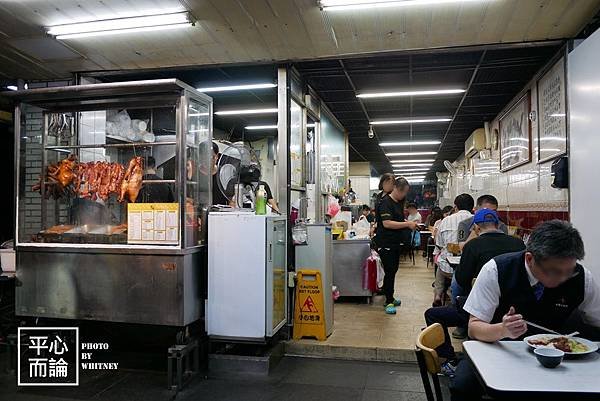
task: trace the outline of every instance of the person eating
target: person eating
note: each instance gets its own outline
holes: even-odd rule
[[[569,222],[554,220],[539,224],[531,234],[525,251],[510,253],[495,257],[483,266],[463,308],[469,315],[468,332],[471,339],[487,342],[494,342],[506,339],[516,340],[540,332],[527,324],[526,320],[559,332],[570,332],[567,323],[576,311],[585,326],[576,328],[583,333],[586,325],[600,329],[600,289],[589,271],[578,263],[584,256],[584,244],[579,232]],[[479,400],[484,392],[476,376],[472,363],[464,358],[458,365],[450,388],[453,400]]]
[[[452,256],[452,252],[448,249],[450,244],[458,244],[457,240],[460,235],[459,228],[459,224],[463,221],[474,217],[471,213],[475,202],[471,195],[464,193],[457,196],[454,201],[455,213],[443,219],[436,231],[435,242],[436,246],[439,250],[439,255],[437,258],[437,269],[435,274],[433,306],[441,306],[444,299],[447,286],[447,282],[451,282],[454,270],[447,257]]]
[[[479,236],[465,245],[459,266],[455,271],[455,277],[464,293],[452,296],[461,295],[463,300],[471,289],[472,283],[483,266],[494,257],[508,253],[521,251],[525,249],[525,245],[521,239],[503,233],[498,226],[500,222],[496,212],[491,209],[479,209],[473,219],[474,229]],[[445,342],[436,349],[439,356],[447,359],[441,366],[442,373],[450,377],[454,375],[457,363],[457,358],[448,333],[448,327],[456,326],[456,330],[451,334],[455,338],[466,338],[467,326],[469,317],[461,308],[457,298],[452,305],[429,308],[424,315],[427,325],[439,323],[444,327],[445,335]]]

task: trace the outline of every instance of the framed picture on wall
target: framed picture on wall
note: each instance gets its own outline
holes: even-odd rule
[[[554,64],[540,79],[537,83],[538,113],[539,117],[538,130],[538,143],[537,147],[538,159],[538,164],[555,158],[566,153],[567,149],[567,131],[566,98],[565,60],[564,56]]]
[[[499,120],[500,152],[500,170],[503,172],[524,164],[531,161],[531,126],[529,118],[530,108],[530,92],[528,92],[518,100]]]

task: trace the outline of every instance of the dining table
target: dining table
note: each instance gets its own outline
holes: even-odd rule
[[[600,370],[600,354],[596,352],[584,355],[566,356],[558,367],[552,369],[543,367],[537,360],[530,346],[522,341],[502,341],[490,343],[471,340],[463,342],[463,350],[471,361],[480,381],[485,388],[488,395],[499,398],[524,397],[549,397],[567,400],[594,399],[600,399],[600,382],[598,374]]]

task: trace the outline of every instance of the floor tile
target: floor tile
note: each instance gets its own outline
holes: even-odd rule
[[[253,384],[236,382],[221,380],[206,380],[182,391],[177,396],[177,401],[198,401],[202,400],[219,401],[264,401],[270,398],[270,394],[274,391],[273,387],[263,384]]]
[[[368,374],[365,388],[373,390],[385,390],[417,392],[424,392],[422,380],[416,365],[391,364],[379,364],[371,366]]]
[[[325,385],[349,388],[364,388],[367,381],[367,377],[372,367],[369,363],[346,361],[327,361],[306,359],[308,360],[300,360],[300,363],[290,370],[289,375],[283,379],[283,383],[292,383],[310,385]]]
[[[344,387],[317,385],[287,383],[283,383],[268,395],[265,401],[321,401],[361,401],[363,396],[363,389]]]

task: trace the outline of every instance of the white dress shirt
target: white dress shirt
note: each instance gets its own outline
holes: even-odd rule
[[[414,214],[409,214],[407,218],[407,221],[413,221],[417,223],[421,223],[422,221],[422,217],[421,215],[418,211]]]
[[[501,292],[498,280],[498,271],[496,261],[493,259],[483,266],[468,297],[463,309],[471,315],[487,323],[491,322],[500,301]],[[595,281],[592,273],[584,267],[585,282],[584,289],[584,299],[577,309],[581,312],[583,320],[589,325],[600,328],[600,289]],[[533,275],[527,263],[524,264],[527,272],[530,285],[533,286],[539,282]]]
[[[440,250],[440,255],[438,261],[438,267],[444,272],[449,274],[453,273],[453,269],[447,260],[447,256],[452,256],[447,250],[447,244],[452,243],[458,243],[458,229],[461,222],[470,218],[473,216],[469,211],[461,210],[443,219],[436,232],[435,244]]]

